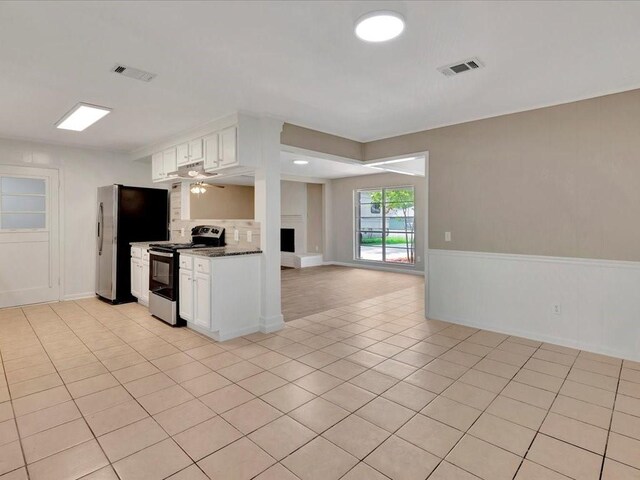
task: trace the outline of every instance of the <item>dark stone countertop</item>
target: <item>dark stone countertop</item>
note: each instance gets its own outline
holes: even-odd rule
[[[128,244],[132,247],[148,248],[150,244],[163,244],[174,243],[176,242],[168,241],[148,241],[144,242],[131,242]]]
[[[210,258],[229,256],[251,255],[260,254],[263,252],[258,248],[230,246],[226,246],[224,247],[216,247],[206,248],[188,249],[180,250],[180,254],[186,254],[203,257]]]

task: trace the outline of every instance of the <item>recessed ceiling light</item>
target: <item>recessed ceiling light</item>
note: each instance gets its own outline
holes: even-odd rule
[[[399,36],[403,32],[405,25],[404,17],[397,13],[392,11],[374,11],[360,17],[356,23],[355,30],[356,36],[362,40],[369,42],[381,42],[388,41]]]
[[[301,159],[296,159],[298,160],[293,160],[293,163],[297,165],[306,165],[310,162],[309,161]]]
[[[77,131],[82,131],[111,112],[110,108],[93,105],[80,102],[74,108],[62,117],[55,125],[57,128],[61,129]]]

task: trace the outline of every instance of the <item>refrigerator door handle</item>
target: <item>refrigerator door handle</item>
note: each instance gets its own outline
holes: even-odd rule
[[[98,255],[102,255],[104,239],[104,229],[103,225],[104,221],[104,209],[102,201],[99,206],[98,225],[98,234],[99,244]]]

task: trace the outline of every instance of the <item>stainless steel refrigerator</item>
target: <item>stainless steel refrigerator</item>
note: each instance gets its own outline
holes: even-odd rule
[[[163,189],[111,185],[98,188],[97,231],[96,294],[103,299],[115,303],[122,303],[135,300],[130,291],[130,242],[159,241],[168,240],[168,191]]]

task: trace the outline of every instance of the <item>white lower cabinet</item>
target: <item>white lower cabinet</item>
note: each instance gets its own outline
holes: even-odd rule
[[[130,289],[131,295],[139,299],[141,295],[142,287],[142,249],[138,247],[132,247],[131,250],[130,277]]]
[[[181,267],[179,274],[179,313],[180,317],[188,322],[193,321],[193,298],[194,292],[193,283],[193,272],[189,269],[185,269]]]
[[[139,298],[142,304],[148,305],[149,299],[149,262],[142,261],[141,270],[141,294]]]
[[[142,267],[141,260],[131,258],[131,295],[139,299],[141,295],[141,290],[142,286],[141,283],[142,271]]]
[[[211,327],[211,281],[210,274],[200,273],[195,273],[195,279],[193,291],[193,302],[194,310],[193,323],[201,328],[210,329]]]
[[[145,305],[148,305],[149,297],[149,255],[147,250],[140,247],[131,247],[131,269],[130,276],[131,288],[130,286],[131,295],[137,298],[139,302]]]
[[[187,326],[216,340],[222,341],[259,331],[260,327],[260,299],[259,278],[261,254],[207,258],[202,256],[181,254],[179,276],[179,307],[180,317],[187,321]]]

